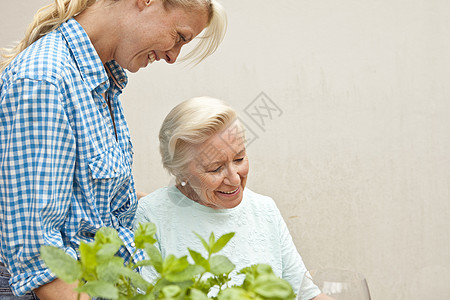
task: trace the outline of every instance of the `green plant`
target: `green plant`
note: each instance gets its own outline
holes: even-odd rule
[[[163,259],[158,249],[154,246],[156,229],[155,225],[151,223],[139,224],[135,234],[135,242],[136,248],[145,250],[149,258],[135,264],[131,262],[125,266],[122,258],[115,255],[123,243],[116,230],[106,227],[100,229],[96,234],[93,243],[81,243],[79,249],[80,260],[76,260],[67,254],[62,249],[52,246],[42,246],[40,251],[42,258],[48,267],[58,277],[68,283],[78,282],[78,293],[86,293],[93,297],[108,299],[152,300],[156,299],[175,300],[198,300],[211,299],[207,296],[213,287],[219,290],[218,294],[212,299],[223,300],[250,299],[277,299],[284,300],[295,299],[295,295],[289,283],[275,275],[270,266],[262,264],[246,267],[238,273],[246,275],[242,285],[229,287],[230,274],[235,268],[234,264],[226,257],[217,253],[222,250],[235,234],[229,233],[217,238],[211,233],[208,241],[197,234],[209,256],[204,257],[198,252],[188,249],[194,264],[189,263],[187,255],[180,258],[170,255]],[[136,269],[143,266],[152,266],[160,275],[152,284],[143,279]]]

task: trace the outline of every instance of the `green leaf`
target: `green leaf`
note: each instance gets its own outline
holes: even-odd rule
[[[210,253],[210,248],[208,244],[205,239],[200,236],[200,235],[195,232],[193,233],[199,238],[207,252]]]
[[[238,299],[241,300],[249,300],[254,299],[256,298],[250,296],[248,292],[241,288],[237,287],[230,287],[232,288],[227,288],[221,291],[218,296],[218,300],[234,300]]]
[[[119,295],[119,300],[122,300],[125,296],[130,294],[130,285],[127,280],[123,277],[120,277],[117,284],[114,285],[117,287]]]
[[[146,243],[151,244],[153,244],[157,241],[154,237],[156,233],[156,228],[155,224],[151,223],[143,223],[138,225],[138,227],[135,232],[135,244],[136,248],[140,249],[144,249]]]
[[[201,274],[206,271],[205,270],[202,266],[196,265],[188,265],[184,270],[177,272],[172,272],[165,275],[166,279],[172,282],[181,282],[190,280],[196,276],[197,275]]]
[[[291,286],[288,282],[273,275],[261,275],[256,279],[253,291],[257,294],[263,297],[268,299],[279,300],[294,299],[294,294],[293,290]]]
[[[210,258],[210,272],[215,275],[227,274],[234,270],[235,266],[228,258],[222,255],[217,255]]]
[[[150,283],[145,280],[140,274],[135,271],[132,270],[124,267],[124,269],[122,273],[122,275],[130,279],[131,282],[133,286],[140,289],[141,290],[147,290],[150,285]]]
[[[209,239],[209,245],[210,249],[212,249],[215,243],[215,237],[213,232],[211,232]]]
[[[217,285],[221,287],[222,288],[226,288],[226,284],[231,281],[232,278],[228,275],[230,274],[222,274],[220,275],[216,275],[208,278],[207,280],[211,280],[211,286]]]
[[[199,290],[194,288],[193,287],[190,291],[190,294],[189,299],[192,300],[207,300],[209,299],[206,294]]]
[[[97,255],[96,255],[100,247],[92,243],[86,244],[88,243],[81,242],[79,248],[80,256],[80,260],[82,267],[83,272],[82,276],[84,280],[88,281],[97,279],[96,268],[98,266]]]
[[[120,279],[120,277],[127,269],[124,265],[123,259],[119,257],[113,257],[113,258],[106,262],[98,266],[97,269],[98,278],[100,281],[109,282],[114,284],[118,282]]]
[[[169,286],[165,286],[162,290],[163,295],[167,298],[172,298],[177,296],[181,293],[181,289],[179,286],[175,285],[167,285]]]
[[[118,289],[112,284],[107,282],[101,281],[91,281],[93,282],[88,282],[82,286],[74,290],[81,293],[86,293],[90,295],[92,297],[97,297],[114,300],[118,299],[119,297]]]
[[[187,267],[188,269],[189,264],[187,260],[187,256],[184,256],[180,258],[176,258],[176,257],[172,255],[168,255],[164,261],[163,266],[163,271],[161,275],[170,281],[181,281],[181,280],[177,278],[180,276],[179,273],[184,271]]]
[[[123,241],[120,238],[118,234],[117,230],[111,227],[103,227],[99,229],[95,235],[95,242],[100,245],[109,244],[123,245]]]
[[[135,266],[135,267],[148,266],[153,266],[153,262],[149,259],[145,260],[143,260],[136,263]]]
[[[242,285],[243,288],[247,290],[253,290],[257,282],[261,285],[261,280],[265,280],[265,278],[270,278],[274,278],[276,282],[279,279],[274,273],[271,266],[266,264],[255,264],[244,268],[239,271],[239,274],[245,274],[245,279]]]
[[[238,273],[241,274],[254,274],[256,270],[256,265],[250,265],[252,266],[248,266],[241,269]]]
[[[42,246],[40,249],[40,253],[42,258],[49,269],[58,277],[64,281],[68,283],[72,283],[81,278],[82,271],[80,263],[69,255],[63,250],[59,248],[52,246]]]
[[[243,288],[247,290],[252,290],[256,279],[255,275],[252,273],[248,273],[250,274],[246,274],[245,277],[244,281],[242,285]]]
[[[260,275],[265,274],[274,274],[273,270],[271,266],[267,264],[258,264],[254,265],[256,273],[256,274]]]
[[[163,260],[162,270],[161,274],[165,274],[168,270],[170,273],[170,269],[173,264],[175,264],[175,262],[177,259],[174,255],[170,254]]]
[[[190,255],[196,264],[203,267],[205,270],[205,271],[209,272],[210,268],[210,266],[209,261],[200,254],[200,253],[188,248]]]
[[[163,259],[161,254],[159,250],[152,244],[146,243],[145,246],[145,251],[149,257],[150,259],[151,264],[155,269],[157,272],[161,274],[163,271]]]
[[[129,300],[153,300],[157,299],[155,297],[152,293],[150,294],[145,294],[147,295],[141,294],[140,294],[130,298]]]
[[[164,261],[163,266],[163,273],[165,274],[169,273],[180,272],[187,268],[189,265],[187,258],[187,256],[184,256],[180,258],[176,258],[174,255],[170,254],[171,255],[168,255]]]
[[[216,281],[214,276],[211,276],[206,279],[206,280],[204,279],[199,281],[195,281],[195,285],[196,289],[200,290],[207,294],[213,286],[217,285],[217,281]]]
[[[225,234],[220,237],[214,245],[211,250],[211,253],[216,253],[223,249],[223,248],[230,240],[235,234],[234,232],[230,232],[232,233]]]
[[[158,296],[158,292],[162,290],[165,286],[174,285],[174,282],[172,282],[164,278],[160,278],[162,279],[158,281],[151,292],[157,296]],[[175,285],[177,285],[183,291],[187,290],[189,288],[193,285],[193,281],[191,280],[187,281],[181,282],[176,282]],[[158,297],[155,298],[159,299]]]
[[[239,274],[243,274],[246,275],[246,281],[247,281],[252,278],[256,278],[257,276],[265,274],[269,274],[274,275],[274,273],[271,266],[266,264],[255,264],[244,268],[239,271]]]
[[[120,245],[118,244],[109,243],[102,245],[98,252],[97,253],[97,258],[99,262],[101,262],[109,260],[114,257],[116,253],[117,253],[120,247]]]

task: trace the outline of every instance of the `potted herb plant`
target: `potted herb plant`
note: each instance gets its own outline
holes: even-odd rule
[[[107,227],[101,228],[96,234],[93,242],[80,244],[79,251],[80,259],[76,260],[67,254],[62,249],[52,246],[41,246],[41,256],[48,267],[58,277],[68,283],[72,283],[78,281],[79,285],[76,289],[79,293],[85,293],[94,298],[110,299],[151,300],[155,299],[178,300],[184,299],[191,300],[202,300],[211,299],[207,296],[213,287],[220,291],[211,298],[219,300],[260,299],[286,300],[295,299],[295,295],[289,283],[275,275],[269,265],[261,264],[250,266],[238,271],[246,277],[241,285],[229,287],[230,274],[235,268],[234,264],[225,256],[218,254],[226,245],[235,234],[229,233],[217,238],[211,233],[208,241],[197,234],[208,254],[206,258],[192,249],[188,249],[191,258],[194,263],[190,263],[187,256],[177,257],[170,255],[163,259],[158,249],[154,246],[156,229],[155,225],[151,223],[140,224],[135,233],[135,245],[137,249],[143,249],[147,254],[149,259],[124,265],[124,259],[115,255],[123,243],[115,229]],[[147,282],[137,271],[137,267],[152,266],[160,274],[155,282]]]

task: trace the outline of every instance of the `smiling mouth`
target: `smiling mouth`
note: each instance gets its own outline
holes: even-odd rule
[[[235,190],[228,192],[222,191],[218,191],[218,192],[223,194],[230,195],[235,194],[239,189],[239,188],[238,186]]]
[[[154,51],[151,51],[148,55],[148,60],[150,64],[154,62],[155,60],[156,62],[156,55]]]

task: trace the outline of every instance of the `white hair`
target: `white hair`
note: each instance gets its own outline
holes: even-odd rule
[[[214,135],[222,131],[235,122],[242,128],[238,121],[235,110],[222,101],[211,97],[197,97],[184,101],[173,108],[163,121],[159,134],[160,146],[160,150],[163,166],[168,172],[176,177],[183,173],[188,163],[193,160],[192,146],[200,144],[204,142]]]

